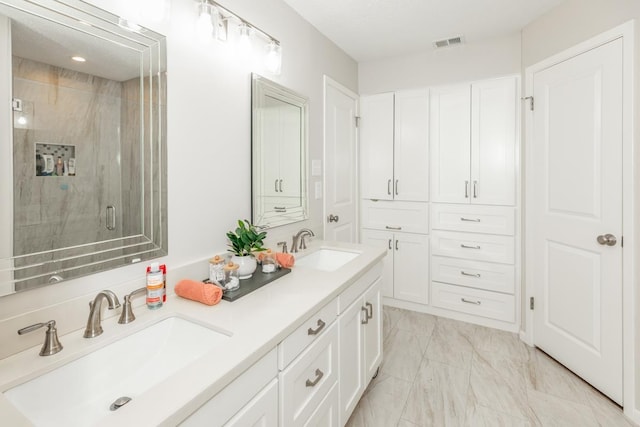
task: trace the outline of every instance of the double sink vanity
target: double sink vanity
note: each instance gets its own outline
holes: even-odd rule
[[[83,338],[82,329],[59,337],[65,349],[51,356],[39,357],[37,346],[0,361],[0,417],[5,425],[65,425],[168,425],[252,425],[261,419],[267,425],[293,426],[304,425],[344,425],[382,360],[382,321],[380,285],[382,250],[355,244],[316,241],[307,250],[297,255],[296,265],[291,273],[232,303],[225,301],[211,307],[170,295],[163,309],[152,311],[136,307],[136,321],[126,325],[118,324],[116,315],[102,321],[104,333],[93,339]]]

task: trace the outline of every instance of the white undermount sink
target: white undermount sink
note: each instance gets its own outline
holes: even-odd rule
[[[26,417],[36,426],[80,426],[93,425],[114,413],[109,408],[118,398],[126,396],[134,403],[136,398],[160,382],[229,339],[228,335],[179,317],[169,317],[36,378],[6,391],[4,395]]]
[[[359,252],[347,251],[328,248],[322,248],[296,260],[295,265],[326,271],[335,271],[361,254]]]

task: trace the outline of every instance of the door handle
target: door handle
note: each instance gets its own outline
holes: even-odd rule
[[[372,319],[373,317],[373,306],[371,303],[367,302],[365,304],[367,308],[367,319]]]
[[[328,221],[329,223],[334,222],[336,222],[336,224],[339,220],[339,216],[337,215],[330,214],[328,217]]]
[[[308,328],[308,335],[316,335],[321,331],[323,330],[326,325],[326,324],[322,319],[318,319],[317,322],[318,327],[316,329]]]
[[[116,229],[116,210],[115,206],[109,205],[106,209],[106,226],[107,230],[112,231]]]
[[[279,192],[280,192],[284,191],[282,189],[282,185],[283,181],[281,178],[279,181]]]
[[[361,319],[361,324],[368,324],[369,322],[368,312],[366,307],[361,307],[361,311],[364,312],[364,319]]]
[[[274,183],[274,191],[277,192],[278,192],[278,179],[276,179]]]
[[[396,240],[395,243],[395,250],[398,251],[399,249],[398,244],[398,240]]]
[[[599,235],[597,238],[597,242],[601,245],[614,246],[617,242],[617,240],[615,236],[611,234],[607,234],[603,235]]]
[[[395,183],[395,195],[399,195],[399,189],[398,191],[399,185],[399,180],[396,180]]]
[[[319,381],[323,378],[324,374],[320,369],[316,369],[315,372],[316,378],[312,381],[308,379],[307,379],[305,384],[307,388],[308,387],[313,387],[318,384]]]
[[[392,239],[389,239],[388,242],[388,249],[391,250],[392,248]]]
[[[478,181],[474,180],[473,183],[473,198],[477,198],[477,191]]]
[[[469,181],[465,181],[465,198],[468,198],[469,196]]]
[[[393,194],[391,192],[391,184],[392,180],[390,178],[388,181],[388,195],[389,195]]]

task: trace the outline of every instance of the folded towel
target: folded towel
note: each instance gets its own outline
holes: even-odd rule
[[[279,252],[277,253],[276,254],[276,260],[281,267],[286,268],[291,268],[293,267],[295,262],[295,258],[292,254]]]
[[[222,289],[215,285],[187,279],[183,279],[175,285],[175,293],[179,296],[188,299],[200,302],[207,305],[214,305],[218,303],[222,297]]]

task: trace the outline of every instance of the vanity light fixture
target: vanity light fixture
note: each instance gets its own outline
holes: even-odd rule
[[[212,17],[212,6],[206,1],[204,0],[200,2],[199,9],[199,14],[196,23],[196,32],[200,40],[204,42],[208,41],[212,37],[214,28]]]
[[[84,57],[80,56],[73,56],[70,58],[74,61],[82,63],[86,62],[86,59]]]
[[[241,56],[250,55],[252,51],[252,43],[255,35],[265,43],[264,66],[271,74],[280,74],[282,54],[280,41],[270,35],[256,26],[250,23],[233,12],[212,0],[198,0],[198,19],[196,25],[196,30],[200,36],[207,38],[211,38],[215,37],[218,41],[227,42],[230,26],[236,26],[239,34],[238,39],[238,49]]]

